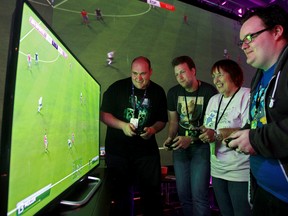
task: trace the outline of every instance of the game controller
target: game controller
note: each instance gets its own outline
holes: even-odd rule
[[[147,131],[145,131],[142,129],[137,129],[135,130],[136,136],[140,136],[142,134],[146,132]]]
[[[238,148],[236,147],[231,147],[233,148],[229,147],[229,145],[228,144],[233,140],[237,138],[233,138],[229,137],[230,138],[227,138],[224,140],[226,144],[226,148],[227,147],[232,149],[235,150]]]
[[[197,139],[202,132],[202,131],[199,127],[195,127],[191,129],[190,128],[190,133],[191,137],[197,137]]]
[[[169,149],[167,150],[172,150],[173,149],[172,145],[178,141],[178,139],[174,141],[172,140],[168,143],[165,144],[165,146]]]

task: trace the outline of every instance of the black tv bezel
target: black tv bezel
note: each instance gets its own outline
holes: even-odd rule
[[[8,211],[9,180],[10,163],[11,153],[12,124],[13,120],[13,111],[15,90],[19,50],[21,29],[21,25],[23,14],[24,4],[27,5],[51,32],[55,38],[57,38],[75,59],[81,65],[94,81],[98,83],[100,92],[99,97],[99,103],[101,100],[101,84],[93,77],[91,73],[75,55],[47,22],[28,0],[16,0],[15,9],[12,15],[12,20],[10,30],[10,35],[8,52],[4,93],[2,120],[1,124],[0,145],[0,215],[7,215]],[[44,212],[56,205],[60,204],[61,199],[70,193],[72,189],[76,187],[77,184],[82,184],[88,179],[89,175],[93,174],[100,165],[100,133],[99,136],[99,163],[89,171],[85,173],[77,180],[65,189],[46,205],[35,214],[39,214]],[[99,178],[99,184],[102,182]],[[99,116],[100,118],[100,108],[99,111]],[[99,129],[100,127],[100,120],[99,122]]]

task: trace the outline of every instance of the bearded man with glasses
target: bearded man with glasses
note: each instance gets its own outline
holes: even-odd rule
[[[273,5],[265,8],[257,8],[247,12],[242,19],[240,33],[240,40],[239,45],[244,52],[247,58],[247,63],[258,69],[251,83],[251,93],[249,117],[249,122],[240,130],[232,134],[230,137],[235,139],[228,144],[230,148],[236,148],[245,153],[250,154],[251,184],[251,194],[250,200],[253,207],[253,216],[281,216],[288,212],[288,45],[288,14],[284,9],[276,5]]]

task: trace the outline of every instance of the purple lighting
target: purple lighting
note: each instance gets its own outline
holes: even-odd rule
[[[242,8],[240,8],[236,11],[238,12],[238,16],[241,17],[242,17],[242,16],[244,13],[244,9]]]
[[[225,1],[221,1],[221,5],[223,6],[228,2],[224,0]]]

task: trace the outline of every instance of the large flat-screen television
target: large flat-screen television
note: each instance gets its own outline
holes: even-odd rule
[[[76,205],[84,204],[101,183],[101,179],[91,176],[100,163],[99,130],[100,122],[99,118],[100,108],[101,86],[65,44],[26,0],[17,0],[11,31],[10,49],[8,57],[3,113],[0,160],[1,165],[0,172],[0,215],[36,215],[56,200],[63,204]],[[85,181],[93,188],[82,200],[61,200],[68,191]]]

